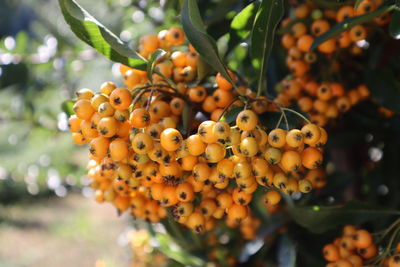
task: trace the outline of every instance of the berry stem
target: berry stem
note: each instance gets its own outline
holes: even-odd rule
[[[311,124],[311,121],[305,117],[305,116],[298,112],[294,110],[288,108],[282,107],[281,106],[281,110],[286,111],[288,111],[295,114],[304,120],[308,123]]]
[[[231,106],[238,98],[236,97],[234,98],[233,98],[229,104],[225,106],[222,112],[217,121],[220,121],[221,119],[227,111]]]

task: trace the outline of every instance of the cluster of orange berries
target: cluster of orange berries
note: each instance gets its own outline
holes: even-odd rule
[[[134,217],[156,222],[166,217],[169,211],[175,220],[198,233],[214,229],[218,220],[225,219],[227,226],[240,228],[244,238],[253,239],[260,222],[252,213],[249,205],[253,199],[253,193],[258,189],[265,191],[264,200],[267,208],[278,204],[282,197],[281,193],[292,194],[296,192],[307,193],[326,184],[325,172],[320,168],[323,160],[323,147],[328,137],[324,129],[309,122],[300,129],[285,130],[278,128],[268,131],[260,124],[257,113],[265,112],[268,106],[261,101],[253,101],[252,109],[243,108],[236,118],[236,124],[232,126],[220,119],[231,105],[244,106],[241,102],[236,103],[233,87],[220,73],[215,76],[215,84],[211,94],[202,85],[191,86],[191,82],[196,78],[197,52],[190,46],[186,52],[172,51],[175,45],[182,45],[183,31],[174,27],[163,34],[146,36],[141,39],[139,51],[144,56],[161,47],[170,46],[167,55],[156,63],[155,71],[150,80],[146,72],[121,66],[126,88],[119,88],[112,82],[103,83],[98,94],[83,88],[77,92],[77,99],[73,108],[75,112],[68,120],[74,142],[79,145],[89,144],[88,176],[93,180],[92,187],[96,189],[96,200],[100,202],[108,201],[114,204],[120,212],[129,210]],[[182,135],[184,105],[189,105],[191,109],[209,116],[208,120],[201,121],[194,118],[186,131],[186,139]],[[238,81],[233,72],[229,72],[233,81]],[[170,84],[169,79],[176,83],[176,88]],[[158,39],[158,45],[148,43]]]
[[[373,266],[377,265],[371,264],[373,260],[379,253],[378,244],[374,242],[373,235],[368,231],[364,229],[358,229],[352,225],[346,225],[343,229],[343,235],[335,239],[333,243],[325,245],[323,248],[323,257],[329,262],[325,267],[350,267]],[[394,250],[396,251],[394,255],[385,257],[380,260],[379,266],[390,267],[395,267],[400,266],[400,244],[399,242]]]
[[[368,32],[374,28],[388,23],[391,17],[389,13],[385,13],[375,18],[375,24],[368,27],[361,25],[357,25],[340,34],[338,38],[329,39],[316,47],[319,53],[310,51],[311,46],[315,38],[328,31],[333,24],[342,22],[349,18],[372,12],[384,2],[380,0],[362,0],[356,8],[352,6],[343,6],[337,11],[329,9],[321,10],[309,3],[303,4],[296,8],[294,13],[295,19],[288,18],[282,21],[282,27],[291,31],[282,35],[281,45],[287,51],[286,64],[290,71],[290,77],[283,80],[279,86],[280,90],[275,102],[283,106],[288,106],[296,103],[302,111],[308,113],[312,121],[321,126],[326,125],[329,119],[333,119],[346,112],[353,106],[365,99],[370,99],[370,90],[362,83],[352,89],[346,89],[342,80],[333,82],[317,78],[321,71],[317,70],[317,74],[313,75],[312,67],[317,65],[320,59],[324,59],[323,71],[336,72],[340,70],[340,62],[331,55],[335,53],[358,55],[364,50],[356,43],[366,39]],[[380,106],[378,111],[385,116],[391,116],[392,112]]]

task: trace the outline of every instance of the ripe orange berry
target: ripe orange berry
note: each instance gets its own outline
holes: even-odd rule
[[[105,118],[101,118],[99,122],[98,121],[97,129],[100,134],[105,137],[112,137],[117,133],[118,123],[115,119],[114,117],[103,117]]]
[[[322,165],[323,157],[321,152],[319,149],[312,147],[308,147],[303,151],[301,156],[302,160],[302,165],[307,168],[310,169],[315,169]]]
[[[281,195],[278,191],[274,190],[269,190],[264,196],[264,202],[269,204],[272,205],[278,205],[281,200]]]
[[[218,143],[214,143],[212,144],[208,144],[205,150],[205,157],[208,162],[212,163],[216,163],[222,160],[225,156],[226,152],[225,148],[222,144]]]
[[[193,187],[190,183],[185,182],[177,186],[176,192],[178,200],[182,202],[191,202],[194,198],[195,197]]]
[[[110,95],[110,103],[114,109],[120,110],[124,110],[128,108],[130,105],[132,101],[132,96],[129,90],[125,88],[118,88],[114,90],[113,90]]]
[[[353,234],[354,245],[359,249],[363,249],[367,248],[372,244],[373,240],[372,241],[372,236],[368,231],[361,229],[359,231],[358,229],[354,235]]]
[[[289,131],[286,136],[286,142],[290,147],[295,148],[302,146],[304,143],[304,139],[303,135],[301,131],[297,129],[293,129]]]
[[[367,32],[364,26],[361,25],[357,25],[350,29],[349,36],[352,41],[355,42],[365,39],[367,36]]]
[[[248,216],[248,210],[247,206],[245,206],[239,205],[235,203],[231,205],[227,210],[228,219],[229,219],[237,223],[239,223],[243,220]]]
[[[79,132],[73,132],[72,135],[72,139],[75,144],[81,146],[87,143],[88,140]]]
[[[369,247],[365,248],[358,248],[357,251],[359,255],[363,258],[367,260],[372,258],[376,256],[378,254],[377,250],[377,246],[375,244],[371,244]]]
[[[184,31],[179,27],[171,27],[166,34],[165,39],[168,44],[176,46],[181,45],[184,43],[185,37]]]
[[[313,124],[306,124],[306,125],[302,127],[301,131],[304,137],[304,143],[310,145],[314,145],[317,143],[321,136],[320,128],[317,125]]]
[[[287,171],[295,171],[301,167],[302,161],[300,154],[296,151],[292,150],[287,150],[289,151],[285,151],[282,155],[281,162],[283,169],[285,169]]]
[[[282,37],[281,42],[282,46],[286,49],[288,50],[289,49],[295,45],[296,41],[295,37],[293,35],[289,34],[284,34]],[[300,47],[299,49],[301,50]]]
[[[282,129],[278,128],[276,128],[269,133],[268,138],[268,143],[273,147],[278,148],[282,148],[286,143],[286,131]]]
[[[354,10],[353,6],[344,6],[340,8],[336,14],[336,19],[338,23],[339,23],[354,16]]]
[[[311,33],[315,35],[316,36],[318,36],[324,33],[329,30],[330,26],[329,22],[326,20],[322,19],[318,19],[313,22],[311,26]]]
[[[115,161],[121,161],[127,157],[128,155],[128,145],[126,141],[122,139],[118,138],[110,142],[110,146],[109,144],[110,155],[111,159],[112,159]]]
[[[139,133],[135,135],[132,141],[132,148],[136,153],[141,154],[146,154],[153,149],[153,145],[154,146],[152,137],[150,135],[143,133]]]
[[[129,119],[131,126],[138,129],[147,127],[150,123],[150,115],[148,111],[146,109],[142,108],[137,108],[132,111],[132,112]]]
[[[204,87],[200,86],[195,86],[197,87],[189,88],[188,93],[187,93],[191,101],[199,103],[200,102],[204,101],[207,96],[207,93]]]
[[[86,99],[80,99],[74,104],[73,109],[77,117],[82,120],[90,120],[90,119],[95,111],[92,106],[90,101]]]
[[[68,127],[70,132],[77,132],[79,131],[82,120],[75,115],[72,115],[68,120]]]
[[[310,51],[311,46],[314,40],[314,38],[310,35],[303,35],[297,40],[297,44],[296,45],[298,49],[302,52],[306,53]]]
[[[116,89],[116,85],[112,82],[105,82],[100,86],[100,90],[102,94],[109,96],[114,89]],[[129,68],[121,64],[120,67],[120,68],[124,69],[124,67]],[[124,75],[124,72],[123,74],[121,70],[121,74]]]
[[[240,130],[247,131],[251,131],[256,128],[256,127],[258,123],[258,118],[256,114],[253,111],[249,110],[242,110],[238,115],[236,119],[236,124],[239,128]]]
[[[213,143],[217,141],[217,139],[215,135],[214,134],[214,129],[216,122],[212,121],[205,121],[201,123],[198,128],[198,134],[203,142],[208,143]]]
[[[271,165],[274,165],[279,163],[281,159],[282,153],[278,148],[272,147],[270,147],[265,151],[264,156],[265,160]]]
[[[100,136],[96,138],[95,138],[90,141],[89,148],[90,153],[95,157],[101,159],[105,157],[109,148],[110,141],[107,138]]]
[[[323,255],[325,259],[326,260],[331,262],[335,262],[339,260],[340,259],[339,250],[335,245],[331,244],[328,244],[324,246],[323,251]]]
[[[205,229],[205,219],[203,215],[199,212],[196,211],[189,215],[189,216],[186,222],[186,225],[196,233],[200,233],[204,231]]]
[[[181,133],[177,130],[173,128],[167,128],[161,133],[160,138],[160,143],[163,148],[167,151],[176,151],[180,146],[183,140]]]
[[[218,88],[224,91],[229,91],[231,88],[232,90],[233,85],[227,80],[219,73],[217,73],[216,77],[216,81]],[[230,77],[233,82],[236,82],[237,79],[234,72],[230,70],[228,70],[228,73]]]

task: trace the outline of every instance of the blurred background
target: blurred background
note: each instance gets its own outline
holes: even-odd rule
[[[143,232],[137,232],[128,213],[119,217],[114,207],[109,204],[98,205],[93,199],[93,191],[86,176],[87,148],[74,146],[67,128],[67,115],[62,111],[66,100],[73,98],[75,91],[86,87],[98,92],[101,83],[110,80],[118,84],[123,84],[117,65],[104,58],[75,37],[63,19],[56,0],[0,0],[0,266],[99,266],[129,266],[136,260],[135,266],[160,266],[164,256],[153,253],[156,257],[147,257],[153,249],[154,244],[148,246],[149,236]],[[328,184],[324,190],[312,194],[302,202],[311,205],[332,205],[355,199],[397,209],[400,204],[400,182],[398,178],[400,151],[400,121],[398,116],[384,120],[371,107],[375,104],[368,101],[361,104],[328,127],[330,137],[327,150]],[[154,33],[178,24],[179,0],[158,1],[148,0],[104,0],[100,1],[78,0],[80,4],[122,39],[134,46],[138,37],[148,33]],[[400,94],[395,94],[397,83],[390,84],[383,74],[375,75],[381,66],[399,70],[400,49],[394,49],[393,56],[383,57],[384,42],[372,42],[369,54],[359,60],[364,63],[360,77],[377,77],[376,88],[370,87],[379,103],[386,104],[398,114]],[[210,34],[217,40],[221,49],[228,47],[226,33],[232,17],[250,1],[227,0],[221,1],[202,1],[198,2]],[[322,266],[320,254],[315,252],[334,237],[338,229],[334,229],[323,236],[311,234],[295,224],[289,234],[305,243],[300,246],[282,244],[284,251],[289,250],[296,255],[295,249],[299,251],[299,256],[316,260],[315,266]],[[230,67],[251,80],[254,75],[247,52],[247,44],[243,42],[226,55]],[[273,86],[287,74],[284,50],[275,45],[270,62],[268,82]],[[383,229],[389,225],[388,220],[382,220],[370,225],[372,229]],[[276,255],[275,250],[265,253],[266,249],[259,253],[270,259]],[[393,58],[391,65],[386,62]],[[400,45],[396,40],[395,47]]]
[[[91,199],[93,192],[84,171],[87,161],[87,150],[73,145],[67,129],[67,116],[62,110],[63,101],[73,98],[75,91],[81,88],[96,90],[105,81],[121,82],[117,67],[75,37],[62,17],[57,0],[1,0],[0,5],[0,236],[0,266],[91,266],[104,264],[108,266],[129,266],[132,256],[129,245],[130,218],[126,215],[121,219],[110,205],[100,205]],[[97,1],[95,6],[91,0],[81,0],[81,4],[102,21],[125,41],[129,41],[146,32],[153,31],[163,20],[163,26],[177,16],[171,12],[166,14],[157,2],[122,0]]]

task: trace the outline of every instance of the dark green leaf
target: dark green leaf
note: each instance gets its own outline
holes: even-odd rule
[[[355,26],[372,20],[376,17],[382,14],[390,11],[394,9],[395,5],[384,5],[374,11],[360,16],[354,17],[347,19],[340,23],[335,25],[328,31],[315,38],[310,50],[313,50],[321,44],[330,39],[334,38],[343,32]]]
[[[345,5],[352,5],[354,2],[351,0],[345,1],[341,1],[323,0],[313,0],[313,4],[314,4],[320,8],[336,10]]]
[[[233,82],[230,77],[224,64],[219,54],[217,46],[215,40],[206,33],[205,27],[201,18],[200,14],[196,0],[185,0],[182,10],[181,16],[181,20],[184,31],[188,39],[193,46],[199,54],[203,57],[206,62],[233,84]]]
[[[382,207],[372,206],[366,203],[356,201],[352,201],[342,206],[323,207],[319,206],[294,206],[289,209],[289,213],[296,223],[312,232],[321,233],[329,229],[346,224],[359,224],[381,218],[384,216],[389,216],[400,215],[399,211]]]
[[[228,51],[229,51],[240,42],[246,38],[250,34],[259,5],[259,2],[253,2],[246,7],[239,13],[234,17],[231,23],[230,27],[231,29],[229,34]]]
[[[182,113],[182,119],[183,129],[185,132],[185,134],[187,134],[191,131],[190,130],[192,119],[192,108],[185,100],[185,102]]]
[[[296,266],[296,249],[295,245],[293,241],[288,235],[289,234],[283,234],[279,240],[278,245],[278,258],[279,266],[282,267],[292,267]]]
[[[154,72],[154,69],[156,65],[167,53],[167,52],[161,49],[156,49],[151,55],[147,63],[147,69],[146,67],[147,75],[149,81],[152,81],[152,77]]]
[[[72,101],[68,100],[63,102],[61,107],[63,111],[64,112],[69,116],[73,115],[75,113],[73,109],[73,107],[74,103]]]
[[[198,57],[197,72],[197,83],[200,83],[212,70],[212,68],[201,55]]]
[[[363,0],[356,0],[354,4],[354,10],[356,10],[359,5]]]
[[[378,103],[387,108],[397,113],[400,113],[400,82],[396,76],[395,72],[390,68],[381,68],[372,71],[367,74],[366,78],[366,82],[367,86],[371,89],[372,94]]]
[[[238,115],[243,109],[243,107],[238,107],[236,106],[227,111],[223,117],[222,116],[222,120],[226,121],[229,124],[237,120],[236,119],[236,118]]]
[[[102,54],[107,58],[113,61],[118,62],[131,67],[144,70],[146,67],[146,60],[137,53],[131,49],[121,40],[114,34],[92,16],[84,9],[73,0],[59,0],[59,4],[64,17],[67,22],[76,36]]]
[[[261,88],[263,84],[264,77],[267,66],[268,61],[273,45],[275,35],[275,31],[279,22],[284,14],[284,4],[283,0],[263,0],[258,10],[253,27],[251,37],[251,54],[253,66],[259,70],[257,82],[258,86],[258,92],[261,92]]]
[[[400,34],[400,10],[394,10],[392,16],[391,21],[389,25],[389,31],[390,35],[394,38],[399,38]],[[399,7],[400,9],[400,6]]]

